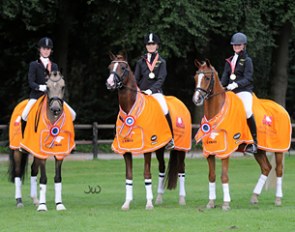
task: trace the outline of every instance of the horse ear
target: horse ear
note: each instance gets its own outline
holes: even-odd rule
[[[197,60],[199,59],[195,59],[194,62],[195,65],[198,69],[201,65],[201,63]]]
[[[205,59],[205,60],[207,67],[211,67],[211,63],[210,63],[209,59]]]
[[[110,58],[112,61],[116,59],[116,57],[110,50],[108,53]]]

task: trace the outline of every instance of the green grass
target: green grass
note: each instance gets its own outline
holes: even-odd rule
[[[217,208],[209,210],[205,208],[208,198],[208,177],[207,162],[203,159],[186,159],[186,180],[187,206],[178,206],[178,190],[165,192],[163,205],[157,206],[151,211],[145,211],[145,190],[143,180],[143,159],[134,159],[134,199],[128,212],[121,211],[121,206],[125,198],[125,165],[123,160],[70,161],[66,159],[63,165],[63,201],[68,210],[61,212],[57,212],[54,207],[53,175],[54,171],[54,163],[48,160],[47,167],[48,178],[47,199],[48,212],[38,213],[29,198],[29,180],[25,182],[23,188],[23,200],[26,207],[19,209],[15,208],[14,191],[14,184],[7,182],[7,162],[0,163],[0,218],[2,222],[0,226],[0,232],[27,231],[130,231],[179,231],[183,232],[188,231],[220,232],[229,231],[295,231],[294,217],[295,213],[295,200],[294,196],[295,182],[295,156],[285,156],[285,174],[283,184],[284,195],[282,207],[274,207],[274,190],[263,191],[258,205],[250,205],[249,200],[253,189],[260,174],[258,166],[253,157],[235,158],[230,159],[230,189],[232,201],[230,211],[224,213],[221,208],[222,200],[222,192],[220,180],[220,161],[217,162]],[[154,198],[156,197],[157,171],[157,161],[153,158],[152,163],[153,185]],[[85,194],[84,191],[88,190],[88,186],[101,186],[102,190],[99,194]]]

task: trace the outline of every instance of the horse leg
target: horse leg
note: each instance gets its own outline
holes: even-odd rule
[[[231,200],[229,190],[229,184],[228,171],[229,161],[229,157],[222,159],[222,172],[221,179],[223,190],[223,203],[222,208],[225,212],[226,211],[230,209],[230,202]]]
[[[126,183],[125,181],[126,194],[125,201],[121,208],[123,210],[129,210],[131,201],[133,200],[133,184],[132,167],[132,154],[130,153],[125,153],[124,156],[126,172]]]
[[[146,196],[147,201],[146,205],[146,209],[149,210],[153,209],[154,207],[152,202],[153,198],[152,187],[151,170],[150,172],[151,164],[151,153],[145,153],[144,156],[144,178],[145,180]]]
[[[39,203],[39,207],[38,205],[37,211],[47,211],[46,200],[47,181],[46,170],[46,159],[40,159],[35,157],[37,163],[39,164],[41,173],[40,178],[40,192],[39,197],[40,195]]]
[[[284,154],[281,152],[277,152],[275,153],[276,165],[276,174],[277,178],[276,183],[276,192],[275,205],[277,206],[281,206],[282,204],[282,199],[283,195],[282,188],[283,168],[283,166]]]
[[[186,153],[183,151],[179,151],[177,152],[178,164],[178,170],[179,188],[179,205],[186,205],[185,196],[186,198],[185,183],[185,159]]]
[[[156,155],[158,162],[158,169],[159,173],[158,182],[157,195],[156,202],[154,203],[158,204],[162,204],[163,202],[163,197],[165,186],[165,172],[166,166],[165,168],[164,152],[165,148],[163,147],[156,151]]]
[[[266,152],[262,150],[258,149],[258,151],[254,156],[256,160],[259,165],[261,170],[261,174],[255,187],[252,194],[250,201],[251,204],[258,204],[258,198],[262,191],[263,187],[272,168],[270,163],[266,155]]]
[[[30,196],[33,201],[33,204],[36,206],[40,205],[39,204],[39,202],[37,192],[37,177],[40,164],[36,159],[34,156],[33,162],[31,166],[31,170],[30,187]]]
[[[22,190],[21,192],[22,186],[22,174],[21,167],[22,157],[22,153],[18,150],[12,150],[13,154],[14,170],[14,174],[15,192],[16,206],[17,208],[21,208],[24,207],[22,200]]]
[[[54,179],[55,187],[55,199],[56,209],[57,211],[66,210],[66,209],[62,202],[62,182],[61,171],[63,160],[57,160],[55,156],[55,175]]]
[[[209,178],[209,201],[206,207],[209,209],[211,208],[215,208],[216,192],[216,183],[215,162],[215,157],[214,155],[210,155],[207,157],[207,161],[209,170],[208,180]]]

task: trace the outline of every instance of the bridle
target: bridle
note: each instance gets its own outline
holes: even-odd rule
[[[213,71],[212,67],[210,71],[197,71],[196,73],[197,75],[204,74],[204,78],[205,77],[207,76],[205,74],[209,73],[211,74],[210,81],[208,88],[206,89],[198,87],[197,86],[195,90],[197,93],[197,90],[204,99],[208,99],[213,96],[217,95],[218,94],[213,94],[213,90],[215,82],[214,77],[214,69]]]
[[[124,83],[125,78],[129,75],[128,63],[125,61],[114,61],[110,62],[116,64],[117,62],[119,66],[121,62],[122,63],[126,64],[126,67],[124,69],[122,74],[120,75],[115,71],[117,70],[113,70],[109,73],[114,75],[115,89],[121,89],[125,86]],[[107,85],[107,88],[110,89],[111,89],[110,86]],[[120,67],[122,67],[121,65]]]

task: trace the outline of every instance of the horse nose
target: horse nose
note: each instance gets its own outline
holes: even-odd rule
[[[58,107],[52,107],[51,110],[52,111],[54,115],[59,115],[61,111],[62,110]]]

